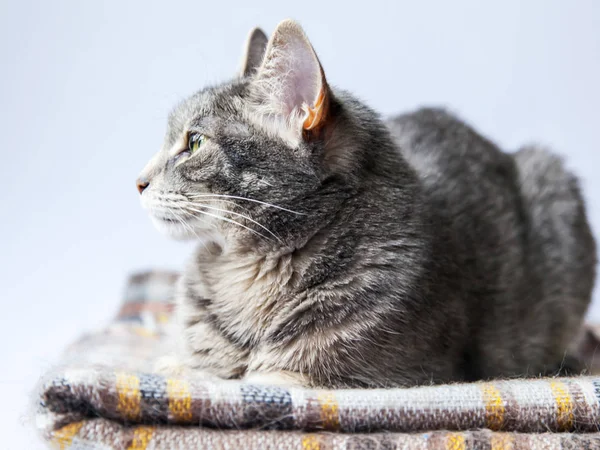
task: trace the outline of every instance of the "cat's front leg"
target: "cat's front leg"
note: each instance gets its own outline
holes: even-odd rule
[[[210,323],[208,314],[199,314],[194,317],[187,316],[187,322],[178,324],[176,331],[171,337],[170,352],[158,358],[152,367],[155,372],[168,376],[181,376],[205,379],[229,379],[241,377],[246,372],[248,351],[237,346],[224,336]]]
[[[205,372],[226,379],[240,378],[246,371],[247,367],[248,351],[228,339],[213,325],[208,321],[203,321],[187,326],[183,331],[182,353],[183,363],[191,372]]]
[[[172,366],[177,370],[181,370],[194,376],[198,374],[209,374],[213,376],[226,379],[239,378],[246,372],[247,367],[248,351],[225,335],[215,323],[214,314],[209,310],[211,303],[211,292],[206,285],[196,265],[191,265],[186,273],[179,280],[176,291],[175,327],[178,340],[176,347],[177,360]],[[205,259],[211,255],[198,255]],[[195,263],[199,263],[198,258]]]

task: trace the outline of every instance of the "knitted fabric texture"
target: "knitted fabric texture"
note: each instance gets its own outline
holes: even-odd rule
[[[169,326],[170,308],[169,303],[176,274],[156,272],[137,275],[130,280],[124,304],[116,320],[102,332],[84,336],[67,351],[61,364],[44,378],[39,388],[36,416],[36,423],[44,439],[53,447],[63,449],[275,449],[331,450],[344,449],[432,449],[457,450],[480,449],[600,449],[600,377],[556,378],[500,381],[382,390],[325,390],[255,385],[237,381],[219,381],[182,377],[167,377],[151,372],[156,359],[168,351],[165,331]]]

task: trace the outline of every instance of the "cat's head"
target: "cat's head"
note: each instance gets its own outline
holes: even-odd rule
[[[353,113],[348,113],[350,100],[343,102],[331,92],[316,54],[301,27],[290,19],[279,24],[269,41],[259,29],[250,33],[240,74],[231,81],[201,90],[178,105],[169,116],[168,128],[162,148],[145,167],[137,182],[143,204],[159,229],[176,238],[198,238],[222,243],[245,242],[253,247],[293,246],[313,232],[339,204],[355,177],[358,156],[352,150],[364,136],[354,113],[369,111],[358,104],[351,106]]]

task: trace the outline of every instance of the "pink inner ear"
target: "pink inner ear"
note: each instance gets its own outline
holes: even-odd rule
[[[307,48],[306,43],[294,41],[295,47],[292,53],[294,57],[292,72],[293,83],[292,88],[295,92],[292,99],[294,105],[298,107],[305,105],[312,106],[316,100],[320,89],[320,70],[312,48]]]
[[[272,94],[280,104],[280,111],[286,115],[290,115],[306,106],[313,106],[319,94],[322,82],[320,65],[312,48],[303,35],[295,35],[280,36],[279,42],[274,43],[271,53],[269,62],[267,63],[268,83],[273,90]]]

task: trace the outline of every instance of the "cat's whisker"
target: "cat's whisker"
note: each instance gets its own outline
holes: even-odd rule
[[[176,198],[174,198],[164,197],[163,200],[169,201],[173,203],[185,202],[189,202],[189,199],[185,196],[181,195]],[[227,200],[219,199],[218,201],[222,203],[225,203],[233,205],[243,210],[248,211],[248,208],[241,205],[237,202],[229,200]]]
[[[194,215],[193,218],[213,228],[217,228],[216,227],[214,223],[211,223],[207,220],[200,217]],[[182,218],[183,222],[190,227],[190,226],[187,220],[184,219],[186,218]]]
[[[230,200],[226,200],[220,199],[218,201],[222,203],[225,203],[233,205],[243,210],[248,211],[248,208],[243,206],[236,202]]]
[[[171,210],[168,210],[172,217],[174,217],[183,227],[187,229],[193,234],[200,240],[200,238],[198,235],[188,223],[175,212]]]
[[[171,210],[167,210],[167,212],[185,228],[187,228],[190,232],[194,234],[198,237],[198,235],[188,226],[175,212]]]
[[[205,248],[208,252],[210,255],[210,250],[203,240],[202,240],[189,224],[177,214],[174,211],[170,210],[168,212],[178,221],[182,224],[183,227],[188,229],[191,233],[195,235]],[[205,221],[203,222],[207,223],[209,222]],[[202,219],[197,218],[201,221]]]
[[[190,210],[197,212],[204,212],[195,209],[192,207],[200,207],[209,209],[221,212],[228,213],[244,218],[257,225],[263,229],[270,234],[281,243],[283,244],[283,242],[279,236],[278,236],[262,224],[243,214],[228,210],[218,208],[206,205],[193,202],[186,201],[184,202],[181,201],[177,202],[168,202],[171,207],[176,208],[184,212],[189,213]],[[214,229],[215,225],[211,224],[197,215],[192,215],[194,218],[212,226]],[[238,225],[242,226],[242,225],[234,221]],[[265,236],[259,233],[262,237],[267,237]],[[250,230],[254,232],[256,230]],[[184,206],[180,205],[183,203]]]
[[[264,230],[271,235],[281,243],[284,243],[279,236],[278,236],[266,227],[258,222],[243,214],[227,210],[201,204],[195,203],[189,203],[188,207],[193,206],[214,210],[215,211],[222,212],[235,215],[243,218],[255,224],[260,227]]]
[[[268,241],[272,241],[272,239],[267,236],[240,223],[232,219],[230,219],[214,214],[209,213],[205,211],[188,208],[192,211],[194,211],[199,213],[205,215],[237,225],[243,228],[268,240]],[[198,218],[196,215],[194,217]]]
[[[299,215],[308,215],[305,213],[295,211],[276,205],[266,202],[249,198],[237,196],[228,195],[224,194],[188,194],[189,197],[198,198],[208,198],[212,197],[217,198],[228,198],[253,202],[288,212]]]

